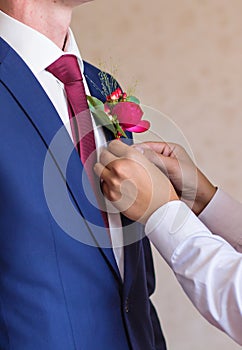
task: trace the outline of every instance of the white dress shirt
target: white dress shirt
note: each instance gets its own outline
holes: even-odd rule
[[[69,28],[67,44],[64,52],[49,39],[37,31],[16,20],[0,11],[0,35],[19,55],[28,66],[34,75],[40,83],[50,99],[58,113],[70,136],[72,139],[71,129],[69,120],[68,107],[63,83],[61,82],[50,73],[45,70],[47,67],[63,55],[68,54],[72,54],[76,56],[83,75],[84,65],[79,50],[71,30]],[[121,219],[119,214],[114,213],[108,214],[108,218],[110,227],[110,233],[112,241],[114,254],[122,279],[124,272],[123,240]],[[97,128],[93,119],[95,139],[98,157],[102,148],[105,147],[106,142],[102,128]],[[90,94],[84,75],[83,76],[86,93]]]
[[[242,204],[233,199],[222,191],[218,189],[213,199],[201,214],[199,220],[186,205],[179,201],[170,202],[158,209],[149,219],[146,225],[146,234],[173,270],[182,287],[195,306],[208,321],[225,332],[242,346],[242,255],[237,251],[225,240],[212,232],[223,236],[241,251],[242,225]]]

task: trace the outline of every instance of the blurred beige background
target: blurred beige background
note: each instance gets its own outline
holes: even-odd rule
[[[144,104],[151,106],[169,115],[183,132],[193,151],[197,162],[202,169],[214,182],[239,199],[242,200],[242,185],[239,181],[242,177],[241,153],[242,147],[241,127],[242,115],[242,25],[241,17],[242,9],[242,0],[118,0],[98,0],[80,6],[75,12],[72,27],[76,35],[82,55],[85,59],[97,65],[103,61],[110,70],[113,64],[119,65],[116,76],[125,90],[137,82],[136,94]],[[157,276],[157,289],[154,298],[166,337],[169,350],[215,350],[219,349],[234,350],[241,348],[226,336],[204,321],[185,296],[169,269],[154,251]],[[161,122],[158,132],[162,133],[164,126]]]

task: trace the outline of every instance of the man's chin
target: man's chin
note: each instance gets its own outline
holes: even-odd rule
[[[63,0],[63,2],[66,6],[75,7],[79,6],[85,3],[93,1],[94,0]]]
[[[73,1],[77,4],[74,6],[76,6],[89,2],[94,1],[92,0],[76,0],[75,2],[75,0]]]

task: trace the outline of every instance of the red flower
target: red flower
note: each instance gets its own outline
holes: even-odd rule
[[[120,125],[124,131],[126,130],[132,132],[136,132],[138,133],[146,131],[150,128],[150,124],[149,122],[145,120],[141,120],[143,115],[143,111],[139,105],[133,102],[120,102],[114,106],[112,110],[112,116],[116,115]]]

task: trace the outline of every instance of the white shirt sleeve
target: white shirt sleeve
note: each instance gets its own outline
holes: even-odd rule
[[[160,208],[151,216],[146,225],[146,233],[151,241],[173,270],[179,282],[190,299],[203,316],[212,324],[226,333],[242,346],[242,255],[233,249],[234,248],[221,237],[212,234],[209,230],[190,210],[185,204],[179,201],[174,201],[168,203]]]
[[[231,244],[234,248],[240,252],[242,252],[242,204],[224,192],[220,189],[218,189],[211,201],[198,217],[209,229],[213,233],[218,235],[222,237]]]

